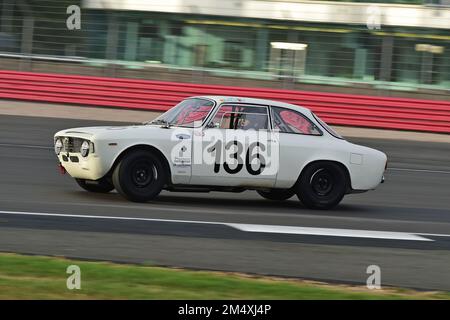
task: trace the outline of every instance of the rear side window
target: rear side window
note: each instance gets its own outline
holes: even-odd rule
[[[276,130],[283,133],[293,133],[307,135],[322,135],[322,133],[318,127],[305,116],[299,112],[293,110],[277,107],[272,107],[271,110],[272,111],[273,127]]]

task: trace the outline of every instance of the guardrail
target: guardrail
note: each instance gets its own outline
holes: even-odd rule
[[[164,111],[177,103],[185,97],[197,95],[225,95],[250,97],[283,101],[310,108],[326,121],[331,124],[390,129],[408,130],[443,133],[450,133],[450,101],[425,100],[330,93],[259,88],[238,87],[131,79],[22,72],[0,70],[0,98],[84,105]]]

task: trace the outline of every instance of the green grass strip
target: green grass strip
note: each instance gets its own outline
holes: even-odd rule
[[[358,287],[354,286],[334,285],[299,280],[249,276],[240,274],[204,271],[197,271],[136,265],[118,264],[103,262],[92,262],[71,260],[62,258],[18,255],[14,254],[0,254],[0,299],[450,299],[450,292],[419,292],[411,290],[393,288],[378,290],[369,290],[362,286]],[[66,271],[69,265],[78,265],[81,270],[81,290],[67,290],[66,282],[68,275]]]

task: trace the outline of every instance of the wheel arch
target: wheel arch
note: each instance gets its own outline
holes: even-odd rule
[[[301,170],[301,171],[297,179],[296,184],[299,182],[306,169],[310,166],[317,163],[333,163],[341,167],[344,171],[347,179],[346,184],[347,182],[347,193],[349,193],[352,189],[352,183],[351,178],[350,171],[347,166],[343,163],[337,160],[323,159],[317,159],[307,163]]]
[[[171,169],[168,161],[167,158],[161,150],[154,146],[146,144],[137,144],[135,145],[129,146],[120,152],[116,158],[115,158],[107,175],[108,176],[112,175],[116,167],[125,156],[130,153],[136,151],[141,151],[142,150],[151,152],[157,155],[162,161],[164,167],[167,171],[169,180],[168,182],[171,183],[172,180]]]

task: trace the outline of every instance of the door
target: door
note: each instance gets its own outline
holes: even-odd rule
[[[194,131],[192,170],[192,175],[190,184],[199,185],[260,187],[273,187],[276,179],[279,153],[277,137],[271,131],[268,106],[232,103],[225,103],[218,108],[210,123],[200,132]]]

